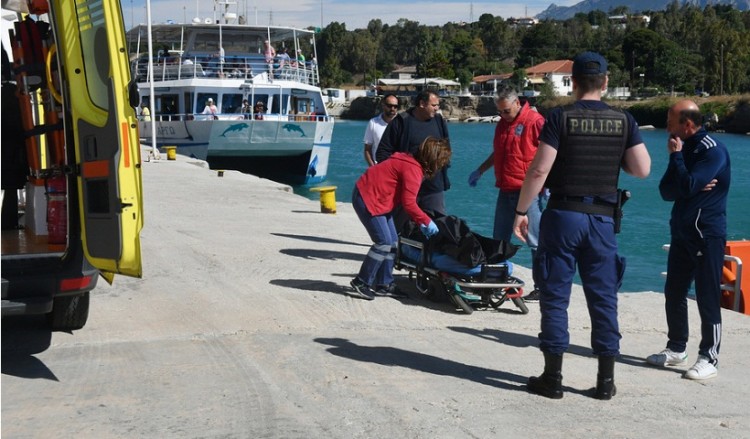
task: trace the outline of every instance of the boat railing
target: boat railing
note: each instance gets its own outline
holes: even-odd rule
[[[267,73],[276,79],[294,81],[315,86],[319,83],[319,79],[317,65],[311,62],[293,61],[266,63],[264,56],[226,57],[223,63],[218,57],[203,57],[199,56],[189,57],[159,57],[154,59],[153,66],[153,75],[149,72],[147,59],[140,58],[134,65],[134,76],[138,82],[148,82],[152,76],[154,81],[160,81],[199,78],[218,79],[232,78],[239,79],[250,79],[261,73]]]
[[[334,121],[332,116],[313,114],[290,114],[262,113],[262,119],[255,119],[255,114],[229,113],[221,113],[214,115],[199,113],[191,113],[189,114],[157,114],[154,116],[146,116],[150,120],[145,120],[143,116],[138,117],[140,121],[148,122],[152,120],[159,122],[209,121],[218,120],[255,120],[259,122],[268,121],[278,122],[279,121],[310,122],[323,122]]]

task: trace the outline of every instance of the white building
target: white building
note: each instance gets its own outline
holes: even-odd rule
[[[526,69],[526,73],[530,86],[538,85],[547,82],[551,82],[554,87],[556,94],[560,96],[566,96],[572,94],[572,68],[573,62],[570,60],[555,60],[551,61],[546,61]]]

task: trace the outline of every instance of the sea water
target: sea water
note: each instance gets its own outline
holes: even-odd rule
[[[621,174],[619,187],[630,190],[633,198],[625,205],[622,232],[618,235],[619,253],[627,258],[627,267],[621,292],[662,291],[664,281],[661,274],[666,268],[666,253],[661,247],[669,242],[669,217],[672,204],[661,200],[658,189],[658,183],[666,168],[668,155],[666,146],[667,136],[663,129],[640,131],[652,158],[651,176],[642,180]],[[468,175],[491,153],[495,123],[449,123],[449,132],[453,153],[449,175],[453,186],[445,193],[448,213],[465,219],[473,231],[491,238],[497,192],[493,171],[486,172],[474,189],[467,184]],[[363,138],[366,121],[337,121],[334,128],[327,179],[323,184],[337,186],[336,195],[338,202],[350,202],[354,183],[366,168],[363,152]],[[750,239],[750,153],[750,136],[725,134],[711,134],[728,146],[732,163],[732,178],[728,208],[728,240]],[[522,248],[511,261],[527,267],[531,266],[530,250]],[[319,194],[310,192],[308,187],[296,187],[294,192],[316,200]]]

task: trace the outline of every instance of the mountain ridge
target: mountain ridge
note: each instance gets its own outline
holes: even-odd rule
[[[665,10],[672,0],[629,0],[627,4],[623,4],[623,0],[584,0],[576,4],[568,7],[562,6],[558,6],[553,3],[545,10],[534,17],[541,20],[546,19],[566,20],[565,19],[573,18],[577,13],[587,13],[596,10],[607,12],[621,6],[628,6],[628,13],[639,13],[645,11],[652,11]],[[681,5],[690,4],[702,9],[709,5],[726,5],[731,6],[741,11],[745,11],[750,10],[750,0],[677,0]]]

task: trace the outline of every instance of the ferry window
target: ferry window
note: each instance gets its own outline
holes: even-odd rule
[[[172,120],[172,115],[178,114],[177,102],[178,100],[178,95],[174,94],[164,94],[157,97],[157,102],[156,100],[157,107],[156,112],[166,116],[161,120]],[[179,120],[176,116],[173,120]]]
[[[201,32],[196,34],[194,41],[194,50],[210,53],[214,53],[218,51],[218,39],[216,34],[212,32]]]
[[[164,114],[178,114],[177,103],[178,99],[178,95],[174,94],[164,94],[157,97],[157,111],[158,111]]]
[[[270,105],[271,113],[286,114],[288,113],[288,107],[289,95],[284,93],[281,97],[281,102],[279,102],[279,95],[275,94]]]
[[[222,94],[222,100],[221,113],[236,113],[240,112],[242,104],[243,96],[242,94]]]
[[[297,102],[297,113],[311,113],[312,111],[312,100],[310,99],[303,98],[299,98]]]
[[[185,92],[184,95],[185,109],[185,113],[188,114],[193,113],[194,111],[193,93],[191,92]]]
[[[256,101],[257,102],[263,102],[265,108],[269,108],[268,105],[269,98],[267,94],[255,94],[251,99],[251,96],[248,96],[248,100],[253,99],[254,99],[254,102],[250,102],[254,109]]]
[[[198,95],[196,106],[196,112],[202,112],[207,104],[208,99],[212,99],[214,104],[218,104],[218,93],[198,93],[197,97]]]

